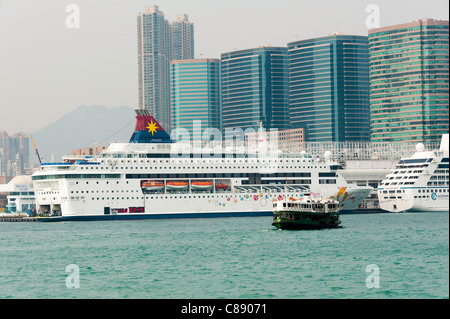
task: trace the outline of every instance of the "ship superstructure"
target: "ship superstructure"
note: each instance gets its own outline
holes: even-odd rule
[[[272,215],[272,202],[286,198],[297,199],[306,194],[340,200],[341,213],[352,212],[369,193],[372,188],[348,184],[333,165],[317,161],[305,154],[228,151],[215,149],[195,149],[187,145],[173,142],[157,121],[146,111],[139,110],[134,133],[128,143],[113,143],[98,156],[84,157],[68,156],[60,163],[44,163],[33,176],[38,213],[53,216],[59,216],[63,219],[116,219],[175,218]]]
[[[442,138],[440,150],[427,151],[421,143],[417,144],[415,153],[410,157],[401,158],[394,168],[381,183],[378,189],[378,196],[381,209],[392,212],[413,211],[449,211],[449,146],[448,134],[444,134]]]

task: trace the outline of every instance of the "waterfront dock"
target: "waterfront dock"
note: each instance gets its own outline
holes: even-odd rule
[[[37,222],[39,218],[35,217],[15,216],[14,216],[0,216],[0,222]]]

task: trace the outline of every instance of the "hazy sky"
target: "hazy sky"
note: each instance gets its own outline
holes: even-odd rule
[[[339,1],[263,0],[39,0],[0,0],[0,131],[6,131],[10,134],[18,132],[32,132],[40,129],[81,105],[103,105],[110,107],[124,105],[137,107],[137,71],[136,16],[147,5],[158,5],[170,22],[179,14],[187,14],[195,29],[195,57],[220,58],[221,53],[235,50],[256,47],[262,44],[283,46],[292,41],[322,36],[338,31],[346,34],[367,35],[366,8],[368,4],[377,4],[380,9],[380,26],[404,23],[421,18],[448,20],[449,0],[343,0]],[[69,29],[66,25],[67,14],[66,7],[70,4],[76,4],[80,10],[80,27]]]

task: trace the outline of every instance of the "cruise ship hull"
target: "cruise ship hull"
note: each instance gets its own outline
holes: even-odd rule
[[[431,195],[422,198],[422,196],[418,194],[417,191],[409,193],[403,193],[401,197],[399,196],[394,199],[380,199],[380,208],[387,211],[392,212],[449,212],[449,203],[448,205],[449,198],[448,193],[430,193]],[[418,195],[414,195],[415,192]]]
[[[64,204],[40,202],[41,206],[60,209],[62,215],[47,221],[68,220],[121,220],[144,219],[191,218],[230,217],[243,217],[272,216],[273,203],[284,198],[299,199],[303,197],[303,193],[259,193],[218,193],[214,194],[204,193],[186,195],[172,194],[174,195],[161,194],[147,195],[139,201],[126,201],[118,200],[102,203],[86,205],[86,199],[77,201],[71,201]],[[370,192],[371,188],[353,188],[351,184],[349,187],[331,189],[324,192],[312,193],[318,196],[323,196],[327,193],[332,194],[329,198],[339,198],[341,207],[341,214],[352,213]]]

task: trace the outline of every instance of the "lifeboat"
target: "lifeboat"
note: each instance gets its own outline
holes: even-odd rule
[[[223,183],[219,183],[221,184],[215,184],[215,188],[218,189],[227,190],[229,187],[230,186]]]
[[[212,182],[210,181],[191,181],[191,188],[194,189],[208,189],[212,187]]]
[[[187,188],[188,184],[188,182],[184,181],[167,181],[166,185],[167,189],[183,189]]]
[[[160,181],[144,181],[142,184],[142,188],[146,190],[159,190],[164,188],[164,182]]]

